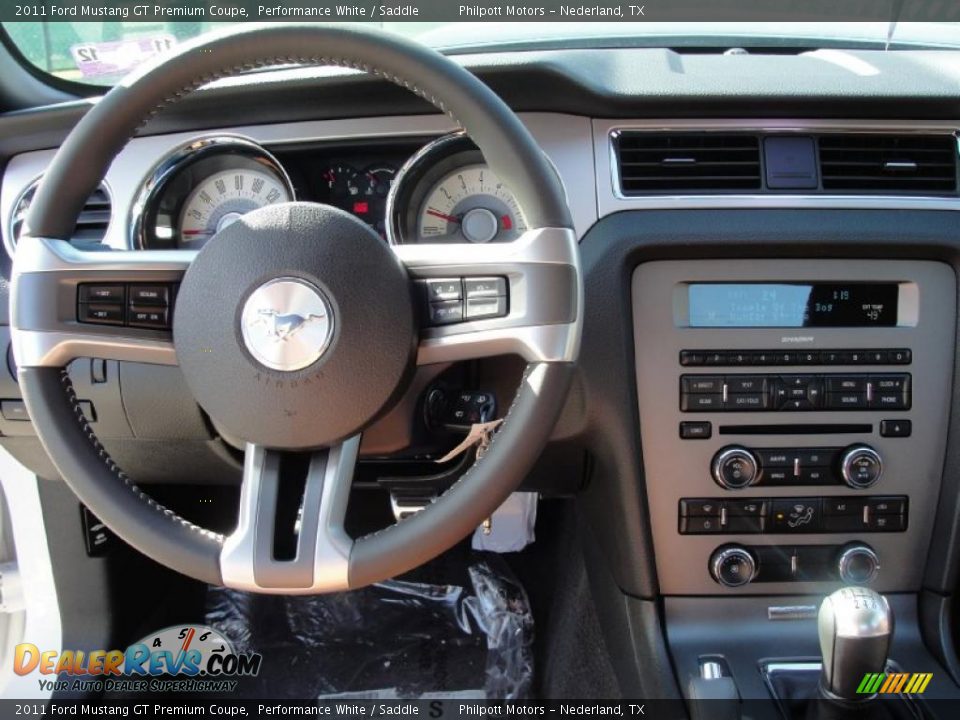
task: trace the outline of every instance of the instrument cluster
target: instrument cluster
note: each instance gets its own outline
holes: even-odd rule
[[[267,148],[248,138],[227,135],[199,138],[177,149],[156,166],[140,189],[134,208],[132,244],[143,249],[198,249],[214,235],[253,210],[272,204],[296,200],[328,204],[358,217],[389,243],[482,243],[511,241],[527,228],[524,215],[513,194],[488,167],[479,151],[465,135],[459,133],[431,140],[422,138],[390,139],[340,143],[280,145]]]

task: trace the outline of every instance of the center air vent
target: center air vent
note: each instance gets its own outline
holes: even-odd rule
[[[80,213],[72,239],[87,242],[101,242],[105,236],[111,213],[111,199],[106,187],[101,185],[90,197]],[[12,254],[20,235],[39,182],[38,178],[19,197],[11,213],[6,237],[8,251]]]
[[[615,145],[619,164],[621,192],[625,195],[631,195],[678,191],[733,191],[756,190],[761,188],[760,146],[758,136],[743,134],[700,133],[678,133],[623,131],[617,136]]]
[[[957,140],[949,135],[824,134],[818,138],[822,188],[827,191],[876,191],[885,193],[920,192],[955,193],[957,185],[956,168]]]

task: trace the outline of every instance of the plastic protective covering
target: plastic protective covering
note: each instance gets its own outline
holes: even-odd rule
[[[395,580],[351,592],[316,596],[275,596],[251,594],[222,588],[210,588],[205,620],[231,640],[236,651],[261,652],[264,660],[259,675],[238,684],[237,695],[262,698],[317,698],[346,697],[363,699],[472,698],[512,699],[529,697],[533,674],[533,620],[526,593],[500,558],[475,553],[468,568],[469,587],[431,584]]]

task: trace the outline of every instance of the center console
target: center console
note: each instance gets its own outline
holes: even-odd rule
[[[776,260],[655,261],[639,265],[632,279],[635,355],[643,457],[658,578],[663,595],[795,594],[827,592],[839,583],[868,585],[881,592],[918,591],[928,550],[943,469],[955,342],[956,283],[953,271],[942,263],[919,261]]]

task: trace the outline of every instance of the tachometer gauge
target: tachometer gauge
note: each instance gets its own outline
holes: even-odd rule
[[[439,240],[457,242],[485,243],[495,241],[510,241],[527,228],[521,209],[515,197],[484,163],[457,168],[443,176],[430,190],[421,206],[418,218],[417,235],[427,241]]]
[[[180,230],[181,244],[186,247],[197,247],[248,212],[272,204],[292,200],[286,188],[270,173],[251,168],[221,170],[209,176],[195,188],[186,199],[181,213]]]

